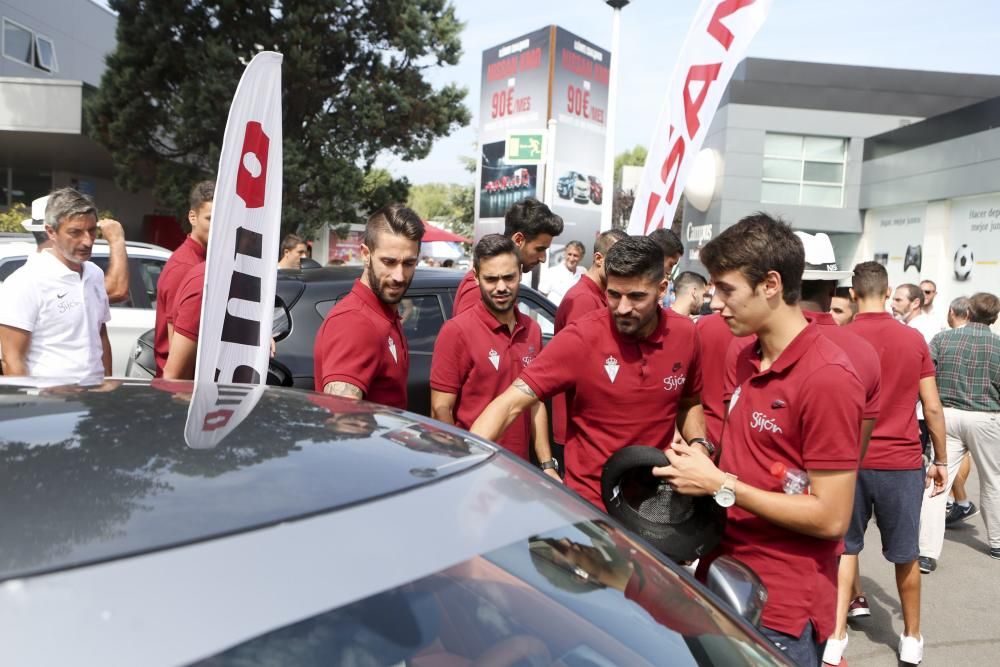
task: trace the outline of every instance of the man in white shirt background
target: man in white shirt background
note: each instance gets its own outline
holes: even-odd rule
[[[923,295],[923,300],[922,313],[930,318],[939,331],[947,329],[946,313],[942,312],[934,307],[934,303],[937,293],[936,283],[928,278],[920,282],[919,287]]]
[[[919,286],[907,283],[897,286],[894,292],[892,300],[892,310],[895,317],[903,323],[920,331],[928,345],[933,337],[943,329],[943,323],[941,325],[924,312],[924,292]]]
[[[568,242],[564,250],[564,263],[547,269],[541,279],[539,289],[554,304],[558,306],[564,296],[577,282],[585,272],[584,268],[579,265],[585,251],[583,244],[576,240]]]
[[[51,193],[45,211],[45,229],[53,245],[32,256],[0,286],[0,350],[4,375],[21,376],[83,378],[102,377],[111,373],[111,349],[106,327],[110,312],[103,272],[90,259],[97,232],[97,210],[91,199],[71,188],[64,188]]]

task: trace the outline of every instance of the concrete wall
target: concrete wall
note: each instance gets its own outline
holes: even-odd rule
[[[80,134],[82,121],[82,84],[77,81],[1,77],[0,82],[0,130]]]
[[[0,15],[52,40],[55,48],[58,72],[49,73],[0,56],[0,76],[63,79],[82,81],[95,86],[99,85],[101,76],[105,68],[105,56],[115,49],[117,18],[111,11],[100,6],[90,0],[0,0]]]

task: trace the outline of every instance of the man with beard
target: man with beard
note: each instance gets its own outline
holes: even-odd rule
[[[529,317],[519,312],[516,306],[521,274],[516,244],[499,233],[483,236],[474,249],[473,269],[479,284],[481,299],[474,307],[452,318],[444,324],[435,343],[431,371],[431,417],[467,430],[487,405],[512,383],[542,349],[542,337],[539,325]],[[496,438],[497,442],[524,460],[529,461],[529,446],[533,441],[536,459],[547,474],[558,480],[558,469],[549,445],[547,415],[543,404],[532,406],[530,423],[527,414],[522,414]]]
[[[715,447],[705,440],[704,416],[699,401],[701,381],[694,322],[665,314],[659,306],[666,289],[663,252],[649,237],[628,237],[612,245],[605,259],[608,307],[583,316],[559,332],[519,378],[487,407],[470,429],[474,433],[494,440],[524,411],[557,393],[568,392],[569,423],[565,453],[567,485],[599,508],[603,508],[600,485],[602,468],[612,453],[627,445],[640,444],[665,449],[670,447],[676,425],[684,439],[713,454]]]
[[[703,305],[704,295],[708,288],[707,280],[697,272],[685,271],[677,276],[673,282],[675,298],[670,310],[684,317],[692,317],[699,314]]]
[[[407,381],[409,360],[407,340],[402,330],[398,307],[412,281],[418,261],[424,226],[419,216],[411,209],[398,205],[391,205],[373,214],[368,220],[362,250],[364,272],[354,285],[349,295],[340,300],[327,316],[318,332],[314,349],[314,374],[316,391],[370,401],[402,409],[407,408]]]
[[[551,211],[548,206],[534,198],[529,197],[514,204],[506,211],[504,223],[504,236],[512,240],[517,247],[522,275],[529,273],[540,263],[546,259],[546,253],[554,238],[563,232],[563,219]],[[459,284],[454,300],[452,315],[455,316],[476,305],[479,300],[479,286],[474,270],[470,270]]]
[[[106,327],[110,312],[103,272],[90,259],[98,228],[97,211],[92,200],[71,188],[63,188],[50,194],[45,211],[45,230],[53,246],[34,255],[5,281],[0,289],[0,342],[4,374],[13,376],[102,377],[111,373],[111,349]]]

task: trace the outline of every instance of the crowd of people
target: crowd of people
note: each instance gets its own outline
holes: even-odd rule
[[[698,564],[700,572],[718,555],[731,555],[754,570],[769,590],[761,630],[798,665],[839,664],[848,646],[847,619],[871,615],[868,599],[860,585],[858,558],[870,518],[876,518],[884,558],[894,565],[904,627],[897,646],[902,662],[922,661],[920,578],[940,567],[945,527],[983,511],[991,558],[1000,558],[1000,337],[989,330],[1000,312],[1000,298],[983,292],[953,300],[947,311],[935,305],[935,282],[891,286],[885,267],[874,261],[839,270],[828,236],[800,232],[762,212],[742,219],[699,249],[707,274],[674,271],[685,248],[669,229],[638,237],[610,229],[593,240],[589,268],[581,267],[587,248],[576,240],[565,245],[564,262],[548,273],[542,289],[558,302],[554,336],[543,350],[540,325],[517,308],[519,287],[564,230],[563,221],[544,204],[529,197],[506,211],[504,232],[480,238],[431,355],[431,416],[498,443],[603,510],[600,472],[612,453],[638,443],[663,449],[670,464],[651,471],[680,494],[711,497],[729,513],[721,544]],[[66,187],[48,196],[42,220],[33,220],[40,251],[0,286],[0,357],[6,375],[82,376],[110,374],[109,305],[129,282],[121,225],[98,217],[90,198]],[[350,294],[337,302],[317,333],[314,352],[315,390],[406,409],[409,351],[399,311],[419,263],[424,224],[414,211],[395,204],[370,216],[361,250],[363,269]],[[155,339],[157,377],[188,380],[194,373],[214,187],[208,180],[192,188],[189,217],[191,233],[169,259],[159,279]],[[303,239],[290,235],[282,244],[279,268],[296,268],[307,253]],[[113,247],[107,275],[89,260],[99,227]],[[981,478],[981,508],[969,502],[964,486],[972,460]],[[806,484],[788,485],[789,474]]]

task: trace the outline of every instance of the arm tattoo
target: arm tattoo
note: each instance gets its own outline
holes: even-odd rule
[[[534,399],[538,398],[535,392],[524,382],[520,379],[514,380],[513,387],[514,387],[523,393]]]
[[[339,396],[357,399],[363,399],[363,393],[361,389],[349,383],[337,381],[328,383],[324,387],[324,393]]]

